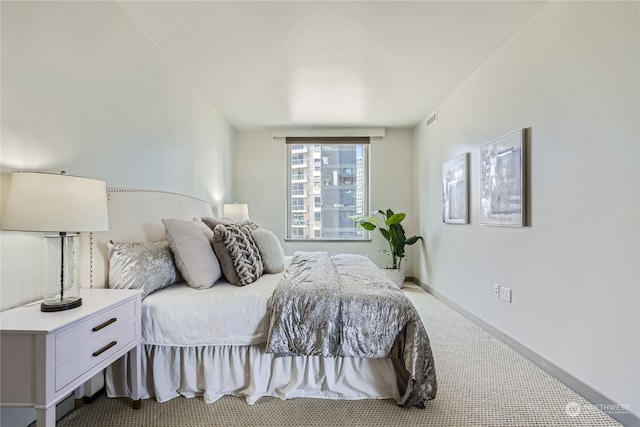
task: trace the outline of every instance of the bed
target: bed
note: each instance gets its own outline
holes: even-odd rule
[[[274,327],[276,315],[276,295],[288,295],[303,284],[309,286],[311,278],[297,280],[305,275],[305,267],[292,274],[293,265],[302,264],[301,257],[315,257],[317,253],[302,253],[292,257],[284,257],[282,271],[265,272],[247,286],[237,286],[238,277],[230,281],[225,274],[210,287],[198,289],[191,286],[192,277],[172,278],[175,283],[146,293],[142,304],[143,344],[141,396],[164,402],[179,396],[188,397],[201,396],[206,403],[211,403],[225,395],[243,396],[250,405],[265,395],[285,399],[300,397],[339,399],[393,399],[401,406],[421,406],[424,401],[434,398],[437,387],[433,360],[427,336],[419,317],[400,327],[400,332],[383,351],[359,344],[339,353],[328,353],[324,344],[302,353],[294,347],[299,338],[283,344],[290,333]],[[170,218],[184,221],[213,216],[211,205],[201,200],[179,194],[137,190],[109,190],[108,200],[110,227],[108,232],[92,234],[89,244],[89,287],[109,287],[110,261],[118,244],[158,243],[158,250],[166,251],[166,240],[170,230],[164,220]],[[104,379],[108,397],[129,397],[131,389],[128,361],[125,356],[109,368]],[[286,298],[280,301],[279,314],[285,324],[305,316],[291,311]],[[378,302],[401,298],[402,292],[392,285],[379,295]],[[361,304],[364,295],[356,295],[349,304]],[[188,258],[174,252],[176,265]],[[162,269],[155,269],[154,278],[163,275]],[[111,276],[118,276],[111,259]],[[282,289],[283,283],[288,283],[291,289]],[[328,293],[318,300],[326,302]],[[359,262],[371,262],[360,256]],[[311,286],[312,292],[317,292],[318,286]],[[342,310],[348,304],[338,303]],[[341,310],[336,310],[335,316],[342,315]]]

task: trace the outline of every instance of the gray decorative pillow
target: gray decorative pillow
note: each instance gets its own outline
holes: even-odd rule
[[[268,230],[259,228],[252,231],[252,236],[259,250],[263,264],[265,273],[278,273],[284,271],[285,261],[285,255],[282,247],[276,235]]]
[[[223,273],[229,282],[239,286],[243,286],[252,283],[262,276],[264,269],[259,250],[250,232],[258,228],[252,221],[246,221],[239,224],[220,224],[215,227],[214,232],[214,250],[220,262]]]
[[[201,217],[201,221],[205,224],[213,231],[217,225],[222,224],[226,225],[229,224],[233,224],[234,222],[233,220],[226,218],[205,217]]]
[[[220,264],[214,253],[201,223],[182,219],[162,219],[177,268],[181,273],[188,285],[197,289],[205,289],[211,287],[221,276]]]
[[[115,243],[111,241],[107,244],[109,264],[109,287],[117,289],[143,289],[142,299],[153,292],[183,280],[175,265],[168,241],[129,243]]]

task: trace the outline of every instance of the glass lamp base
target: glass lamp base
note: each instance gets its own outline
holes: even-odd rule
[[[62,300],[51,301],[47,302],[43,302],[41,305],[41,312],[53,312],[67,310],[72,309],[78,307],[82,305],[82,299],[78,297],[71,298],[65,298]]]

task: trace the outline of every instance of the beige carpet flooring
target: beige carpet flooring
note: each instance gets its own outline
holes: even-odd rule
[[[143,400],[141,409],[133,411],[125,399],[109,399],[103,396],[93,403],[73,411],[58,422],[57,427],[88,426],[102,427],[167,426],[267,426],[274,427],[301,426],[432,426],[436,427],[457,426],[519,426],[536,427],[559,426],[581,426],[596,427],[621,425],[500,341],[414,284],[407,284],[404,289],[419,311],[428,331],[434,353],[438,382],[438,393],[436,399],[426,403],[426,410],[398,408],[392,400],[374,400],[342,401],[300,398],[284,401],[274,398],[263,398],[253,405],[249,405],[240,397],[227,396],[211,404],[205,404],[201,398],[179,398],[160,404],[151,399]]]

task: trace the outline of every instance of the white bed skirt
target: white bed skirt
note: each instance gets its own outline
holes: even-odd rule
[[[158,402],[164,402],[179,396],[189,397],[203,396],[205,403],[212,403],[225,395],[244,396],[250,405],[263,396],[277,397],[284,400],[299,397],[306,397],[347,400],[372,398],[383,399],[392,398],[399,402],[400,396],[399,387],[404,388],[397,378],[392,359],[332,358],[323,358],[315,356],[277,357],[264,352],[264,344],[248,346],[216,346],[180,347],[143,345],[141,397],[146,398],[155,397]],[[108,368],[106,375],[106,389],[108,397],[129,397],[130,393],[127,355]]]

